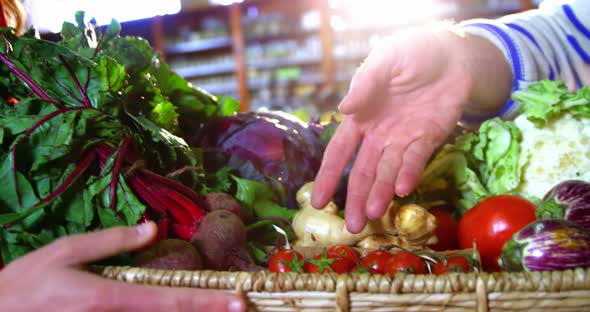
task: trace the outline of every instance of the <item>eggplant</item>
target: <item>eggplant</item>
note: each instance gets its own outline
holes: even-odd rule
[[[555,185],[544,197],[536,211],[536,215],[537,219],[552,219],[554,218],[567,220],[577,223],[590,230],[590,183],[578,180],[568,180]]]
[[[516,233],[512,237],[503,247],[499,263],[504,271],[531,271],[564,270],[581,267],[585,268],[590,267],[590,231],[576,223],[559,219],[549,219],[547,220],[539,220],[529,224]]]

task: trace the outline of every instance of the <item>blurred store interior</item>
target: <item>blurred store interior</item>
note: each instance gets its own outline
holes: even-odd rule
[[[100,24],[108,24],[113,17],[122,23],[124,34],[141,36],[162,54],[170,66],[194,85],[216,95],[228,95],[240,100],[242,111],[272,109],[295,113],[303,119],[316,118],[324,112],[333,111],[346,93],[355,70],[368,54],[371,48],[381,40],[407,27],[440,21],[456,22],[474,18],[491,18],[535,8],[538,1],[528,0],[268,0],[156,0],[96,1],[62,0],[58,1],[30,0],[27,4],[31,23],[47,38],[54,39],[64,20],[72,20],[76,10],[83,10]]]

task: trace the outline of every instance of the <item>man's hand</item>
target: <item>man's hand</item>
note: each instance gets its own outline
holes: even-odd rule
[[[16,260],[0,271],[0,305],[3,311],[175,311],[245,311],[245,305],[238,297],[219,291],[214,291],[183,288],[170,288],[128,284],[102,278],[84,271],[80,267],[86,263],[140,248],[151,242],[157,232],[154,223],[146,223],[135,227],[117,227],[98,232],[71,236],[59,239],[53,243]]]
[[[480,38],[466,39],[450,31],[436,31],[417,29],[396,35],[373,50],[353,78],[349,92],[338,108],[345,116],[325,152],[323,161],[314,185],[312,203],[315,208],[324,207],[334,193],[344,169],[358,150],[349,178],[346,202],[346,218],[349,231],[355,233],[363,229],[368,218],[380,218],[395,195],[402,196],[409,194],[416,187],[426,163],[436,148],[444,141],[454,128],[470,100],[486,99],[485,103],[478,103],[481,107],[480,112],[492,111],[505,101],[511,82],[511,71],[500,51],[490,43]],[[498,67],[492,70],[499,78],[495,86],[484,85],[490,79],[489,66]]]

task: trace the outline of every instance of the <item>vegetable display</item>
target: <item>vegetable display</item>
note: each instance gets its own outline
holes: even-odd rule
[[[512,95],[522,106],[522,114],[512,122],[494,118],[483,123],[477,132],[464,133],[442,148],[427,166],[415,192],[405,198],[394,198],[383,217],[370,221],[360,233],[349,233],[342,212],[346,173],[338,192],[324,209],[311,207],[311,189],[327,143],[337,124],[308,124],[280,111],[237,113],[239,104],[231,98],[218,98],[194,86],[170,70],[156,52],[141,38],[120,36],[121,27],[115,20],[102,32],[93,21],[86,22],[83,13],[76,14],[76,23],[63,23],[62,41],[55,43],[39,39],[32,30],[18,38],[11,29],[0,27],[0,179],[0,250],[3,265],[62,236],[154,220],[158,228],[157,239],[148,247],[105,261],[161,269],[267,271],[318,274],[368,273],[373,274],[448,274],[476,271],[516,271],[559,270],[590,266],[590,100],[590,90],[587,86],[572,94],[562,82],[544,80]],[[299,250],[314,249],[313,254],[302,254]]]

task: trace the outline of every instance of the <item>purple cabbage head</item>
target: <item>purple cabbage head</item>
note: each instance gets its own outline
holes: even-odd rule
[[[279,181],[287,194],[287,207],[297,209],[296,193],[303,184],[314,180],[321,163],[325,146],[321,138],[323,128],[316,124],[307,124],[289,114],[278,112],[249,112],[213,119],[201,130],[199,135],[191,140],[190,145],[202,148],[206,155],[206,166],[215,165],[228,165],[237,171],[237,175],[243,178],[265,182],[273,180]]]

